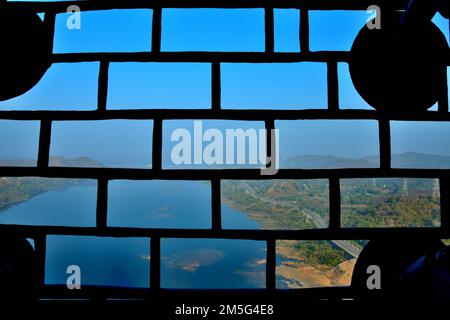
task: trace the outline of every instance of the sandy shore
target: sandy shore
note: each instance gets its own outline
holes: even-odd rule
[[[290,261],[284,261],[281,265],[277,267],[277,274],[283,277],[283,280],[289,288],[305,288],[312,287],[335,286],[346,286],[350,285],[352,274],[356,259],[352,259],[344,261],[334,268],[321,265],[312,266],[303,263],[304,258],[300,256],[297,251],[284,241],[280,241],[277,249],[277,253]]]

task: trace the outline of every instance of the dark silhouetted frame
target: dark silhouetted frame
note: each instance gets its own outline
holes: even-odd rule
[[[152,48],[150,52],[120,53],[60,53],[52,55],[52,62],[80,62],[95,61],[100,63],[98,82],[98,100],[97,111],[0,111],[0,119],[19,120],[37,120],[41,123],[37,167],[0,167],[0,176],[15,177],[83,178],[96,179],[98,183],[96,227],[71,227],[0,225],[0,232],[14,232],[34,239],[40,267],[40,297],[136,298],[175,297],[178,293],[199,292],[195,290],[164,289],[160,287],[160,250],[161,238],[212,238],[261,240],[267,243],[266,289],[237,290],[209,290],[208,293],[241,293],[250,292],[257,296],[299,297],[316,298],[343,298],[351,295],[350,288],[325,288],[276,290],[276,240],[314,240],[367,239],[408,236],[450,238],[450,169],[391,169],[390,120],[439,121],[449,122],[447,81],[436,85],[442,86],[442,98],[438,104],[438,111],[429,111],[409,114],[382,112],[374,110],[343,110],[339,109],[338,86],[338,62],[349,62],[350,52],[336,51],[324,51],[312,52],[309,48],[309,10],[366,10],[368,6],[375,4],[392,10],[405,8],[408,2],[403,0],[315,0],[215,0],[109,0],[105,1],[66,1],[46,3],[28,2],[8,3],[0,0],[0,6],[36,12],[45,12],[45,23],[54,31],[55,15],[66,11],[70,4],[78,5],[83,10],[142,8],[153,9],[152,36]],[[174,170],[162,168],[162,133],[163,121],[173,119],[202,119],[255,120],[264,121],[267,129],[275,128],[275,120],[327,119],[352,120],[375,119],[379,125],[380,168],[356,169],[281,169],[274,176],[262,176],[258,169],[188,169]],[[221,225],[221,183],[222,179],[329,179],[330,220],[328,228],[307,230],[224,230]],[[44,284],[46,244],[46,235],[71,235],[125,237],[145,237],[150,239],[151,254],[150,269],[150,288],[143,289],[84,286],[82,290],[69,291],[64,285],[48,285]],[[221,105],[221,64],[227,62],[268,63],[322,62],[327,64],[328,110],[222,110]],[[154,180],[210,180],[212,189],[212,227],[208,229],[176,229],[109,227],[107,221],[108,182],[115,179]],[[441,226],[437,228],[340,228],[340,178],[373,178],[377,177],[420,178],[438,178],[440,183]],[[125,119],[153,120],[152,169],[82,168],[49,167],[49,154],[52,122],[64,120],[104,120]],[[206,110],[184,109],[107,110],[108,69],[111,62],[202,62],[211,64],[212,107]],[[265,12],[265,52],[161,52],[161,17],[163,8],[263,8]],[[274,53],[274,12],[276,8],[300,9],[299,41],[301,52],[291,53]]]

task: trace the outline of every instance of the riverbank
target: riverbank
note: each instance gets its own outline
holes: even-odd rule
[[[312,265],[305,263],[305,259],[292,245],[293,241],[277,241],[277,254],[282,258],[280,263],[277,267],[277,275],[281,277],[284,285],[289,288],[303,288],[337,286],[348,286],[351,282],[351,278],[356,259],[351,259],[343,261],[335,267],[331,267],[324,265]]]

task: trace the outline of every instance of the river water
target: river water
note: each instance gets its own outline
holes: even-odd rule
[[[214,239],[175,239],[161,239],[161,286],[167,288],[259,288],[265,286],[265,241]],[[112,181],[109,186],[108,225],[118,227],[155,228],[193,228],[203,229],[211,227],[211,190],[208,182],[198,181]],[[48,235],[47,240],[46,273],[45,278],[47,284],[65,284],[68,276],[66,270],[69,265],[79,265],[82,276],[82,284],[89,285],[144,287],[149,286],[150,272],[150,238],[121,238]],[[33,197],[26,201],[0,211],[0,224],[6,224],[95,227],[96,197],[96,186],[93,182],[80,185],[46,192]],[[223,224],[227,226],[235,225],[239,228],[258,228],[259,224],[251,219],[245,214],[222,204]]]

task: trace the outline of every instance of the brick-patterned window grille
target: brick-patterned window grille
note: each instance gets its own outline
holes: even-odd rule
[[[383,113],[373,110],[340,110],[338,95],[338,62],[349,62],[350,53],[341,51],[309,51],[309,31],[308,10],[365,10],[372,4],[391,10],[404,9],[409,1],[353,0],[283,0],[219,0],[215,1],[193,0],[110,0],[105,1],[17,2],[0,2],[1,7],[45,13],[45,25],[54,32],[55,14],[65,12],[70,4],[78,5],[82,11],[91,10],[140,8],[153,9],[151,51],[132,53],[74,53],[52,54],[52,63],[99,61],[97,111],[0,111],[0,119],[15,120],[39,120],[41,125],[40,133],[37,167],[0,167],[0,176],[11,177],[24,176],[58,178],[85,178],[96,179],[98,183],[96,228],[0,225],[0,232],[12,232],[34,239],[39,265],[40,297],[116,297],[120,298],[139,297],[148,297],[174,291],[160,288],[160,238],[213,238],[263,240],[267,243],[266,289],[255,289],[254,292],[276,294],[276,240],[314,240],[369,239],[410,235],[421,237],[434,236],[443,238],[450,237],[450,169],[396,169],[391,167],[390,121],[449,121],[447,82],[436,84],[442,88],[442,98],[438,104],[438,111],[399,113]],[[174,119],[200,119],[257,120],[264,121],[266,129],[275,128],[275,120],[327,119],[354,120],[369,119],[379,121],[380,168],[360,169],[317,169],[312,170],[282,169],[274,176],[261,176],[258,169],[220,169],[216,170],[192,169],[173,170],[162,168],[162,121]],[[221,226],[220,183],[222,179],[304,179],[319,178],[329,180],[330,219],[328,228],[308,230],[224,230]],[[81,290],[70,291],[64,286],[44,284],[46,244],[46,235],[69,235],[149,238],[151,242],[150,287],[146,289],[86,287]],[[115,179],[210,180],[212,188],[212,227],[208,229],[147,229],[108,227],[107,220],[108,182]],[[222,110],[221,105],[221,62],[269,63],[324,62],[327,66],[328,109],[322,110]],[[374,178],[378,177],[417,178],[439,178],[441,199],[441,227],[435,228],[340,228],[340,178]],[[152,169],[89,168],[63,168],[49,167],[49,155],[52,122],[62,120],[107,120],[112,119],[145,119],[154,121],[153,134]],[[109,66],[110,62],[202,62],[211,64],[212,107],[206,110],[186,109],[106,110]],[[265,13],[265,52],[161,52],[161,17],[163,8],[263,8]],[[301,52],[291,53],[274,53],[274,12],[276,8],[295,9],[300,10],[299,41]],[[289,289],[285,294],[312,297],[346,296],[349,289],[345,288]]]

